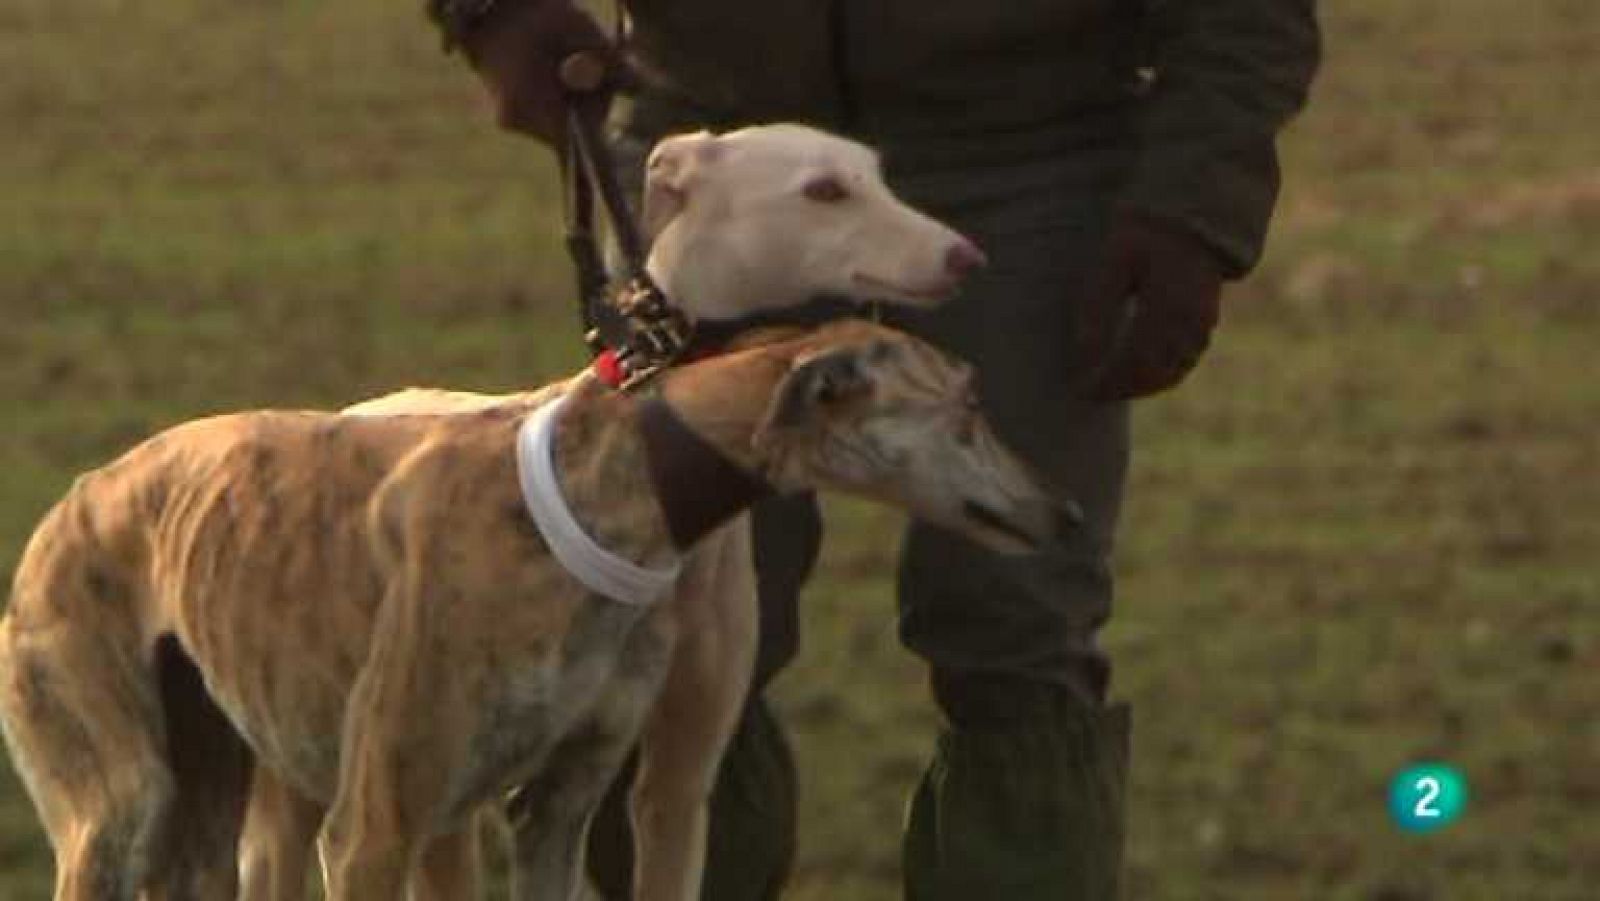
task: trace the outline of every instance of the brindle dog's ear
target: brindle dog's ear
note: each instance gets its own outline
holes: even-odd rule
[[[796,361],[777,388],[756,434],[758,442],[770,433],[802,427],[829,411],[839,409],[853,401],[869,395],[873,389],[873,380],[858,348],[839,348]]]

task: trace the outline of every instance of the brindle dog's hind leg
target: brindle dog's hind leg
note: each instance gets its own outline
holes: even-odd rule
[[[20,625],[15,612],[0,625],[0,711],[14,762],[38,809],[57,858],[55,901],[133,901],[166,856],[163,840],[178,792],[164,753],[163,725],[156,681],[148,663],[114,621],[88,624],[55,616],[51,610],[45,623]]]

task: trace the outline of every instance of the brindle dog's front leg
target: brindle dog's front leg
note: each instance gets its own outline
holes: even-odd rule
[[[241,877],[240,901],[304,901],[306,897],[307,870],[324,812],[323,807],[283,783],[275,773],[257,765],[239,857]],[[432,839],[411,874],[407,901],[469,901],[478,897],[479,873],[478,822],[474,821],[460,831]]]
[[[673,600],[679,614],[679,638],[666,682],[642,738],[639,769],[630,800],[636,849],[635,896],[640,901],[699,901],[702,881],[708,821],[708,802],[722,756],[744,704],[754,662],[756,639],[756,589],[747,517],[741,517],[701,542]]]
[[[471,901],[479,897],[480,856],[479,851],[479,819],[475,816],[460,830],[434,839],[422,854],[420,861],[412,873],[407,901]]]
[[[514,835],[512,897],[516,901],[570,901],[589,896],[583,892],[585,838],[589,822],[639,734],[670,665],[676,625],[671,610],[657,608],[636,624],[618,650],[615,666],[587,718],[559,740],[532,780],[513,794],[506,811]]]
[[[422,784],[417,773],[433,769],[427,754],[411,746],[375,711],[362,724],[360,712],[378,705],[373,700],[386,693],[364,677],[351,696],[352,711],[346,728],[339,788],[323,830],[323,864],[330,901],[392,901],[401,897],[412,865],[422,842],[423,825],[438,807],[438,790]]]
[[[239,852],[241,879],[240,901],[303,901],[308,863],[323,814],[321,805],[301,795],[259,762],[255,771]]]
[[[449,605],[415,587],[390,591],[375,628],[368,657],[347,701],[337,790],[322,832],[325,877],[329,901],[394,901],[404,896],[404,888],[430,836],[451,825],[467,826],[468,816],[459,824],[446,823],[451,787],[463,783],[469,738],[476,728],[470,714],[478,707],[461,695],[446,643],[439,634],[438,612]]]

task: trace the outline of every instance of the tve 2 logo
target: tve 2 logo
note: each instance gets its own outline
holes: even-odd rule
[[[1459,818],[1465,808],[1468,793],[1466,780],[1459,770],[1447,764],[1428,762],[1409,766],[1396,775],[1389,787],[1389,810],[1396,823],[1406,832],[1425,833],[1440,829]]]

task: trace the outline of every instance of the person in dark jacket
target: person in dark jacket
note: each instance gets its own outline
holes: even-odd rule
[[[1218,324],[1221,288],[1258,262],[1279,183],[1276,136],[1304,103],[1321,52],[1314,0],[729,0],[628,0],[629,52],[650,77],[613,113],[620,147],[638,150],[671,131],[794,119],[867,141],[880,149],[893,190],[976,240],[992,257],[956,302],[897,322],[977,364],[983,402],[1004,438],[1084,508],[1088,524],[1077,543],[1030,558],[1001,558],[931,525],[910,524],[898,574],[901,638],[931,666],[932,691],[947,724],[912,802],[904,839],[904,894],[913,901],[1068,901],[1115,898],[1121,862],[1129,726],[1126,705],[1107,703],[1109,663],[1095,642],[1113,600],[1109,560],[1129,453],[1128,402],[1174,387],[1195,367]],[[755,524],[763,628],[755,687],[715,791],[704,897],[710,901],[754,901],[777,897],[794,857],[795,775],[784,738],[760,694],[797,650],[797,593],[815,557],[821,527],[812,501],[781,499],[758,509]],[[555,69],[569,52],[607,46],[597,24],[568,0],[427,0],[449,46],[461,48],[494,96],[501,125],[559,146],[564,121]],[[608,897],[625,897],[630,860],[618,790],[591,830],[591,871]]]

